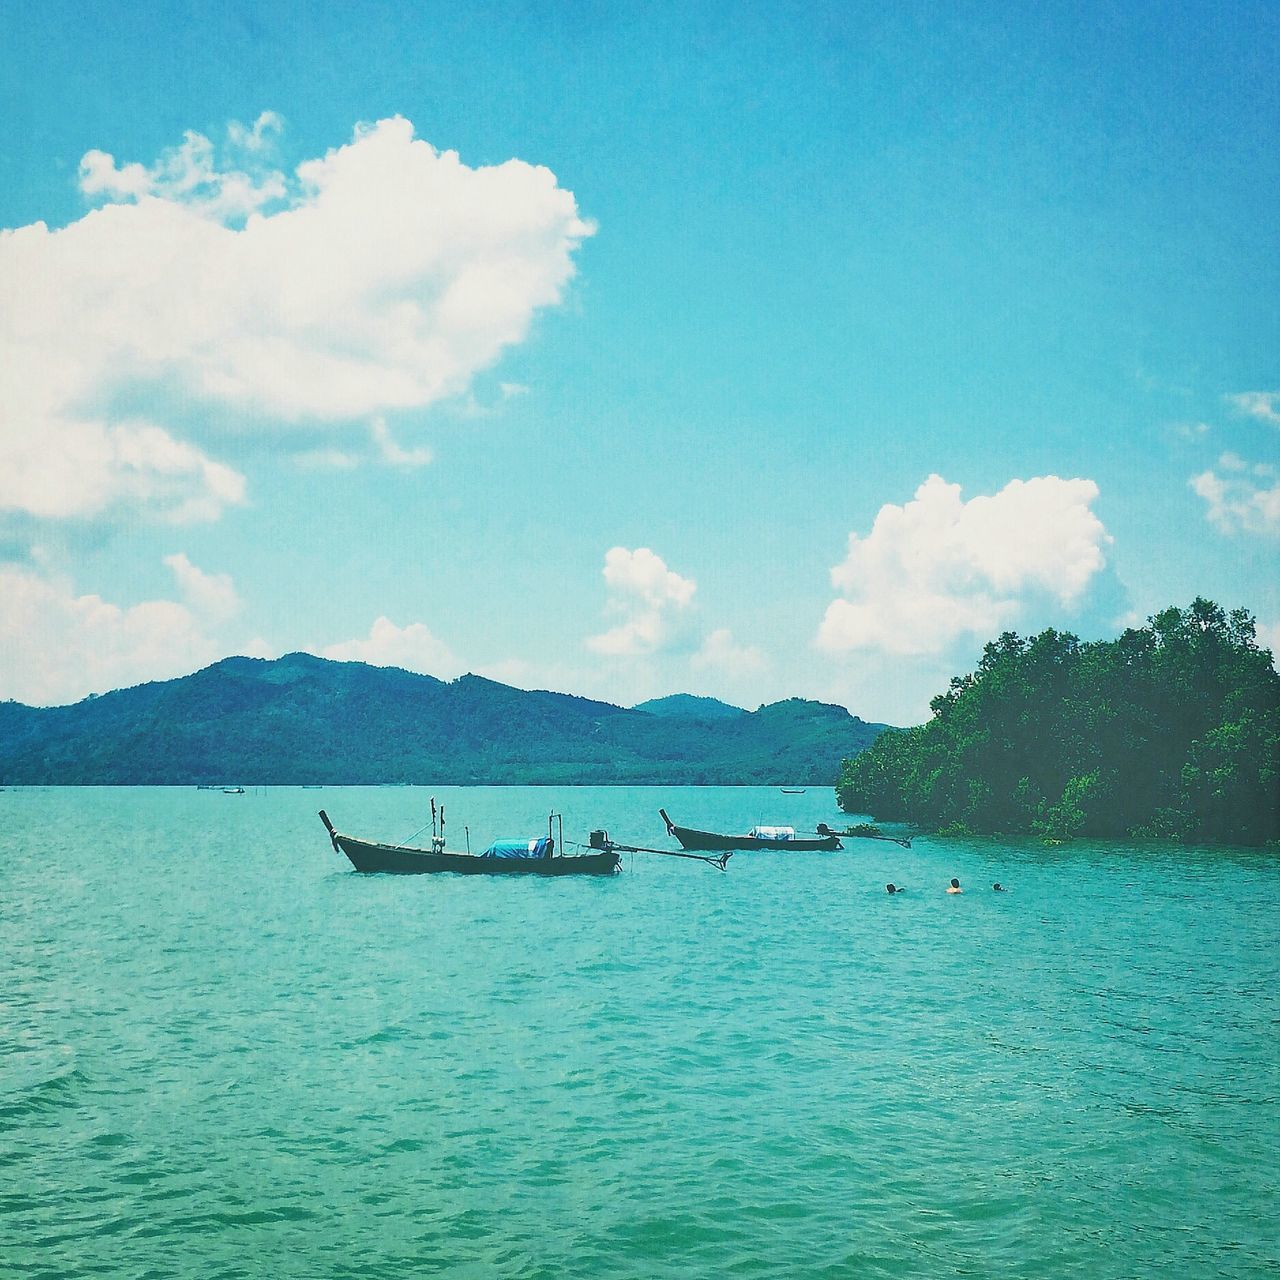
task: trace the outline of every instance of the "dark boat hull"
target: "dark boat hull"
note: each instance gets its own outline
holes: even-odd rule
[[[459,853],[441,852],[404,848],[363,841],[336,833],[332,839],[358,872],[399,874],[452,873],[471,875],[539,876],[608,875],[617,871],[620,865],[620,857],[614,852],[578,856],[525,859],[508,859]]]
[[[802,852],[807,851],[835,851],[843,849],[843,845],[834,835],[820,838],[780,839],[713,833],[682,827],[672,823],[663,810],[661,814],[665,819],[668,831],[686,850],[705,851],[730,851],[775,850]]]

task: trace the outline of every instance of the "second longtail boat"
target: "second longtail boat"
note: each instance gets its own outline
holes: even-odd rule
[[[747,833],[740,835],[713,833],[680,826],[672,822],[664,809],[659,809],[660,814],[670,834],[687,850],[741,850],[834,851],[844,848],[839,839],[833,834],[815,837],[799,835],[790,827],[757,826]]]

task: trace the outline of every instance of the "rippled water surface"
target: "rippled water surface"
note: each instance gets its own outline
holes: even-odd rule
[[[1264,1277],[1280,1268],[1280,859],[1244,851],[918,839],[912,851],[857,840],[841,854],[736,854],[726,875],[702,864],[635,855],[618,878],[545,880],[355,875],[331,849],[314,812],[322,805],[350,833],[399,841],[425,821],[427,792],[409,787],[216,793],[174,789],[0,791],[0,1273],[52,1277],[757,1276]],[[544,831],[549,808],[564,808],[568,839],[605,825],[616,839],[670,847],[655,812],[709,828],[840,819],[827,789],[786,797],[774,789],[445,789],[452,846]],[[952,874],[967,887],[962,897],[941,892]]]

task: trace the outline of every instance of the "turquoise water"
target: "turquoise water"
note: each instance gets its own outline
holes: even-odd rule
[[[918,840],[913,850],[859,841],[840,854],[736,854],[726,875],[701,864],[635,855],[618,878],[554,880],[355,876],[330,848],[314,812],[322,805],[350,833],[403,840],[426,818],[426,791],[404,787],[219,793],[175,789],[9,790],[0,804],[0,1273],[51,1277],[759,1276],[1262,1277],[1280,1268],[1280,860],[1273,853],[1080,844],[1057,850],[996,840]],[[839,820],[829,790],[784,797],[775,789],[445,789],[452,845],[544,831],[549,807],[564,808],[569,839],[602,824],[619,840],[664,844],[657,806],[688,825],[741,829],[746,823]],[[943,895],[952,874],[967,893]]]

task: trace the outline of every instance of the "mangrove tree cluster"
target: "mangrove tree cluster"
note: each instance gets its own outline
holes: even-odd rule
[[[932,719],[919,727],[884,732],[870,749],[843,764],[837,793],[842,809],[949,831],[1035,833],[1058,839],[1075,835],[1156,837],[1256,845],[1280,838],[1280,681],[1269,651],[1258,647],[1253,616],[1197,598],[1188,609],[1169,608],[1114,640],[1089,643],[1053,629],[1027,639],[1008,632],[986,646],[976,672],[952,679],[948,691],[932,700]]]

